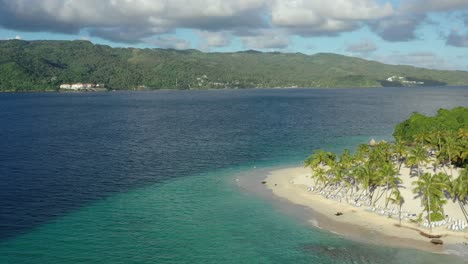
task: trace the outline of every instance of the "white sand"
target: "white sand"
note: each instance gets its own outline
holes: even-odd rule
[[[419,242],[423,241],[427,243],[431,240],[420,234],[418,230],[429,233],[429,229],[424,228],[414,223],[407,221],[402,221],[402,228],[394,225],[399,223],[398,219],[394,219],[380,215],[376,212],[371,212],[369,207],[357,207],[347,203],[344,198],[341,202],[329,199],[319,194],[308,191],[308,188],[314,186],[314,182],[310,176],[312,174],[310,168],[294,168],[282,169],[270,172],[266,180],[266,185],[275,195],[286,199],[293,203],[311,208],[316,212],[337,222],[345,224],[349,224],[377,232],[385,236]],[[415,181],[415,177],[411,178],[409,174],[409,168],[402,167],[401,172],[401,177],[403,181],[403,188],[400,189],[405,201],[401,211],[407,211],[418,214],[423,210],[419,198],[414,198],[411,182]],[[445,245],[450,244],[468,243],[468,230],[456,232],[449,231],[446,227],[433,228],[432,234],[442,235],[442,239]],[[447,204],[444,208],[445,213],[451,217],[456,219],[465,220],[458,204],[448,200]],[[377,205],[384,207],[385,202],[385,198],[382,198]],[[338,212],[343,212],[342,216],[334,216]],[[456,171],[454,169],[454,174],[458,175]]]

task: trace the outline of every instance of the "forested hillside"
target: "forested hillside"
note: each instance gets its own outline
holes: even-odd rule
[[[424,86],[445,85],[468,85],[468,72],[458,71],[441,71],[417,68],[410,66],[395,66],[362,59],[333,54],[325,54],[307,55],[299,53],[265,53],[254,51],[227,53],[205,53],[195,50],[183,51],[156,49],[116,48],[100,45],[95,45],[87,41],[34,41],[9,40],[0,42],[0,90],[9,91],[57,90],[62,83],[102,83],[109,89],[187,89],[232,88],[297,87],[361,87],[426,85]],[[391,82],[386,79],[396,76]]]

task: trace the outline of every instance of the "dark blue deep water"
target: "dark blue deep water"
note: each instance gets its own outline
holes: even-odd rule
[[[128,92],[80,93],[0,94],[0,263],[344,263],[354,256],[341,260],[322,253],[301,250],[308,241],[363,248],[357,244],[335,238],[330,234],[307,227],[274,211],[266,202],[239,192],[227,180],[208,181],[215,178],[227,179],[233,171],[260,166],[299,164],[313,149],[322,148],[335,149],[350,148],[372,137],[390,139],[394,126],[415,111],[433,115],[440,107],[468,106],[468,88],[444,88],[316,89]],[[369,263],[397,263],[408,256],[424,259],[430,254],[406,250],[366,249],[353,261],[358,264],[364,258]],[[401,254],[401,258],[392,258],[393,254]]]

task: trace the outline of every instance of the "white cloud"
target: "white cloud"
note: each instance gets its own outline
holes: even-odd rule
[[[450,46],[461,47],[468,47],[468,33],[464,34],[461,33],[455,30],[452,30],[448,36],[446,38],[446,44]]]
[[[368,23],[372,31],[373,31],[383,39],[392,42],[405,41],[409,41],[417,38],[416,30],[427,17],[424,15],[400,15],[398,16],[392,17],[384,19],[372,21]]]
[[[359,22],[391,16],[394,12],[393,7],[388,3],[379,6],[375,0],[339,0],[335,1],[321,0],[314,1],[300,0],[290,0],[282,1],[276,0],[272,6],[272,22],[275,26],[287,28],[292,31],[302,35],[331,35],[347,31],[351,31],[361,26]]]
[[[468,0],[407,0],[398,5],[392,0],[160,0],[0,0],[0,27],[15,30],[29,32],[43,31],[76,34],[87,34],[91,37],[97,37],[115,42],[135,44],[155,40],[167,47],[166,38],[180,28],[191,29],[200,37],[203,47],[221,47],[229,45],[233,37],[239,37],[245,46],[282,48],[290,43],[288,38],[297,35],[308,37],[315,36],[333,36],[345,32],[351,32],[367,26],[384,40],[391,41],[410,41],[418,38],[418,28],[428,18],[427,12],[468,11]],[[184,42],[179,40],[174,46],[182,47]],[[279,37],[264,32],[280,32]]]
[[[20,35],[16,35],[16,36],[12,38],[8,38],[7,40],[22,40],[22,37]]]
[[[401,8],[402,11],[408,13],[419,13],[436,12],[453,11],[457,11],[465,9],[468,9],[468,1],[464,0],[409,0],[402,3]]]
[[[0,25],[9,29],[29,31],[45,31],[71,33],[75,34],[84,29],[89,30],[91,36],[96,36],[113,41],[119,42],[134,43],[142,42],[144,38],[173,32],[177,28],[188,28],[206,31],[240,31],[248,29],[285,28],[292,34],[311,35],[332,35],[342,32],[355,30],[360,27],[360,22],[389,16],[395,13],[390,3],[378,4],[377,0],[337,0],[333,1],[321,0],[310,1],[306,0],[238,0],[234,1],[218,0],[162,0],[158,1],[146,0],[51,0],[41,1],[19,0],[0,0]]]
[[[431,23],[428,18],[428,13],[447,12],[468,10],[468,0],[408,0],[401,3],[400,7],[396,11],[393,16],[387,18],[374,20],[368,23],[371,29],[383,39],[391,42],[406,41],[410,41],[418,38],[417,30],[424,22]]]
[[[218,32],[206,31],[198,31],[198,35],[202,42],[202,49],[207,49],[211,47],[223,47],[229,45],[231,40],[231,36],[229,32],[225,31]]]
[[[92,35],[115,41],[132,43],[141,42],[143,38],[170,32],[177,28],[212,29],[228,29],[240,27],[262,26],[266,0],[245,0],[233,1],[211,0],[168,0],[162,1],[140,0],[69,0],[65,1],[61,0],[34,1],[26,0],[0,0],[0,25],[7,28],[28,31],[48,31],[70,33],[76,33],[83,29],[88,29]]]

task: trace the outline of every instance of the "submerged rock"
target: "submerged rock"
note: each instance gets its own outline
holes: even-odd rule
[[[362,246],[339,247],[328,245],[306,245],[301,249],[316,256],[327,257],[335,263],[381,263],[377,261],[382,258],[381,252],[376,252],[373,250],[369,251],[363,250]],[[387,257],[390,258],[390,256]]]
[[[434,239],[438,239],[442,237],[441,235],[436,235],[430,234],[420,231],[420,235],[421,235],[428,238]]]
[[[437,245],[442,245],[443,243],[443,241],[442,240],[438,238],[434,238],[433,240],[432,238],[430,242]]]

